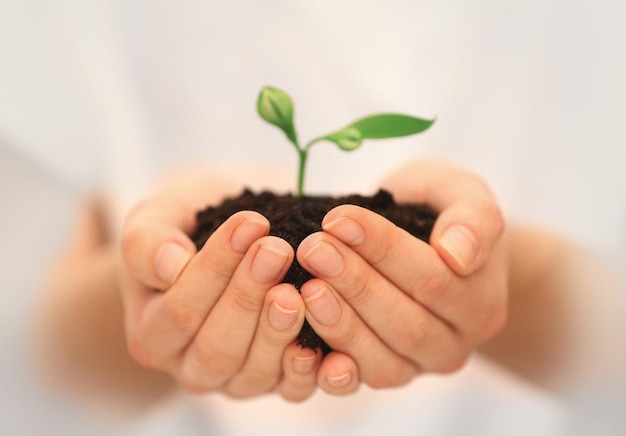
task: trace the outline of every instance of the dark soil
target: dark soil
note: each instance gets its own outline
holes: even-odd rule
[[[295,250],[303,239],[311,234],[321,230],[321,222],[326,213],[336,206],[343,204],[352,204],[367,208],[383,216],[421,240],[428,242],[429,237],[436,218],[436,213],[426,205],[404,204],[397,204],[388,192],[381,190],[372,197],[353,195],[341,197],[310,196],[296,197],[289,195],[276,195],[270,192],[255,193],[246,189],[240,196],[226,199],[222,204],[216,207],[210,207],[197,213],[197,228],[192,238],[199,250],[212,233],[228,218],[235,213],[242,210],[251,210],[259,212],[271,222],[270,234],[285,239]],[[306,320],[298,338],[301,345],[315,350],[320,349],[325,354],[330,351],[329,347],[313,330]],[[295,260],[285,277],[284,282],[293,284],[297,288],[313,277]]]

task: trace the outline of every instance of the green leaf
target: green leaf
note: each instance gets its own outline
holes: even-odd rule
[[[435,120],[428,120],[407,115],[401,114],[375,114],[358,120],[352,123],[348,126],[359,130],[365,139],[380,139],[406,136],[416,134],[426,130],[433,124]]]
[[[353,150],[357,148],[362,144],[363,140],[363,136],[361,132],[357,129],[353,127],[348,126],[348,127],[332,133],[322,138],[332,142],[333,142],[341,149],[345,151],[349,151]]]
[[[428,120],[414,117],[402,114],[375,114],[358,120],[339,130],[317,139],[311,142],[308,147],[321,140],[327,140],[333,142],[341,149],[345,151],[350,151],[354,150],[362,145],[364,139],[380,139],[406,136],[419,133],[429,128],[434,122],[434,120]]]
[[[297,142],[297,137],[294,126],[293,118],[294,110],[294,106],[290,97],[286,92],[274,87],[266,86],[260,92],[257,101],[257,110],[260,116],[268,122],[280,128],[286,135],[294,145],[298,147]]]

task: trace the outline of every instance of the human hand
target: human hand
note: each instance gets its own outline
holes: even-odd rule
[[[483,181],[472,173],[439,162],[419,161],[395,173],[385,184],[399,202],[427,203],[440,213],[427,245],[373,212],[351,205],[339,206],[328,213],[322,223],[323,231],[306,238],[296,251],[299,263],[316,277],[304,285],[301,290],[310,323],[317,333],[335,350],[321,362],[317,382],[326,391],[339,394],[355,391],[359,381],[376,388],[402,385],[423,372],[448,372],[460,368],[475,347],[495,335],[505,323],[507,298],[507,265],[503,219],[494,197]]]
[[[201,175],[178,179],[138,206],[126,221],[122,237],[122,295],[125,308],[125,320],[129,349],[134,358],[145,366],[162,370],[172,375],[182,387],[193,392],[220,391],[232,396],[244,397],[275,390],[288,400],[302,400],[315,390],[315,373],[321,357],[309,350],[304,350],[293,343],[304,321],[304,303],[294,286],[280,283],[294,257],[293,249],[283,240],[269,235],[269,222],[257,212],[245,211],[235,214],[216,230],[203,247],[197,252],[188,236],[193,230],[196,211],[224,196],[223,181]]]

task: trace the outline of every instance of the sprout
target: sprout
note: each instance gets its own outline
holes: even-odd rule
[[[264,120],[280,128],[295,147],[299,156],[299,162],[298,179],[296,195],[303,196],[306,162],[310,148],[315,144],[322,141],[328,141],[334,143],[341,149],[345,151],[351,151],[360,147],[365,139],[381,139],[406,136],[415,134],[425,131],[433,124],[435,120],[428,120],[407,115],[391,113],[375,114],[357,120],[338,130],[311,140],[304,147],[299,144],[294,124],[294,105],[289,95],[278,88],[266,86],[260,92],[257,102],[257,111]]]

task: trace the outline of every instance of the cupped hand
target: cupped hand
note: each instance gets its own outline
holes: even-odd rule
[[[289,400],[303,400],[315,390],[315,374],[321,357],[293,345],[304,320],[304,303],[294,286],[281,282],[294,257],[293,249],[283,240],[269,235],[269,222],[257,212],[243,211],[232,216],[214,232],[198,252],[188,236],[193,229],[195,212],[221,196],[207,191],[206,187],[223,186],[208,176],[178,179],[135,208],[125,223],[121,247],[123,260],[120,274],[128,345],[132,356],[143,365],[165,371],[173,376],[183,388],[193,392],[220,391],[232,396],[244,397],[275,390]]]
[[[400,202],[426,203],[440,212],[428,245],[375,213],[356,206],[339,206],[328,213],[322,223],[323,231],[307,237],[297,249],[298,261],[316,277],[305,284],[301,291],[306,307],[306,315],[313,328],[335,350],[321,364],[318,375],[319,385],[331,394],[355,391],[359,381],[376,388],[398,386],[425,372],[448,372],[459,368],[476,347],[497,333],[505,323],[507,300],[507,255],[504,237],[504,222],[496,201],[486,184],[472,173],[436,161],[420,161],[404,168],[393,175],[385,185]],[[338,365],[346,371],[338,375]]]

